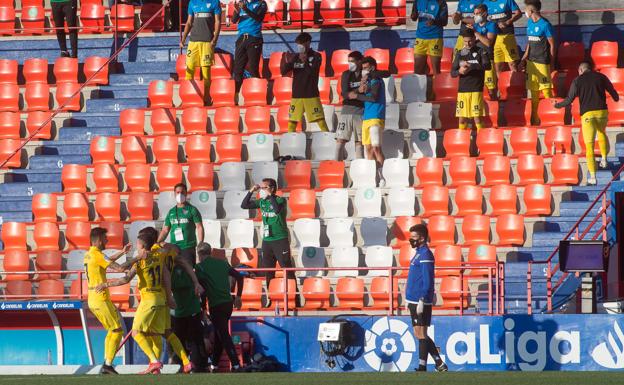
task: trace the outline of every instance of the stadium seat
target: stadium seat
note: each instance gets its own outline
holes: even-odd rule
[[[526,113],[527,109],[530,111],[530,103],[525,99],[508,99],[505,103],[502,113],[504,126],[509,127],[524,127],[529,125],[530,123],[527,119]]]
[[[543,184],[533,184],[525,186],[523,197],[525,203],[526,209],[525,215],[528,216],[547,215],[545,216],[551,215],[552,211],[551,204],[552,200],[551,193],[551,186]]]
[[[69,222],[75,221],[86,222],[90,221],[89,214],[89,202],[87,196],[83,193],[66,193],[64,198],[63,205],[63,210],[65,214],[65,220]]]
[[[383,155],[385,159],[400,158],[404,158],[405,148],[405,141],[404,132],[396,130],[390,129],[384,129],[382,134],[381,143],[381,147]]]
[[[380,217],[381,215],[382,194],[380,189],[368,187],[364,187],[356,190],[355,196],[353,201],[356,214],[357,217]]]
[[[256,134],[248,135],[246,145],[248,160],[250,162],[272,162],[274,159],[274,135],[260,133]]]
[[[309,28],[313,26],[315,22],[314,13],[314,4],[313,0],[293,0],[288,7],[288,13],[290,17],[290,24],[285,24],[280,28],[291,29],[298,29],[302,26],[304,28]]]
[[[376,309],[390,309],[390,293],[392,292],[393,303],[392,306],[393,309],[398,309],[399,305],[398,306],[399,287],[397,278],[383,277],[373,277],[371,283],[369,293],[373,301],[372,305],[367,306],[367,308]]]
[[[620,68],[608,67],[600,70],[601,73],[608,77],[614,86],[615,90],[621,95],[624,94],[624,69]]]
[[[570,71],[578,71],[578,65],[584,60],[585,56],[585,50],[584,46],[582,42],[569,42],[565,41],[560,43],[557,52],[558,64],[560,69]]]
[[[520,180],[519,184],[523,185],[532,184],[540,184],[544,183],[544,161],[541,156],[532,154],[524,154],[519,156],[516,168]]]
[[[551,165],[551,170],[553,177],[552,184],[557,185],[577,185],[579,182],[579,160],[577,155],[571,154],[559,153],[555,155],[554,154]]]
[[[20,113],[8,111],[4,111],[0,113],[0,139],[19,139],[21,134],[20,135],[21,128],[20,117]]]
[[[150,108],[168,108],[173,107],[173,82],[162,80],[154,80],[149,83],[148,90],[148,99]]]
[[[57,223],[47,222],[39,222],[35,224],[33,234],[34,239],[36,246],[36,251],[49,250],[59,250],[59,241],[60,235],[59,228]]]
[[[295,306],[296,288],[296,281],[293,279],[275,278],[270,281],[268,289],[268,297],[271,302],[272,306],[280,307],[284,307],[284,303],[285,293],[286,293],[288,302],[287,305],[289,309],[294,309],[296,305]]]
[[[440,158],[430,157],[426,157],[417,160],[415,170],[418,181],[415,187],[423,187],[427,185],[443,185],[443,160]]]
[[[18,80],[17,81],[18,75],[18,64],[17,60],[5,59],[0,59],[0,83],[5,84],[17,84]]]
[[[360,257],[359,256],[359,249],[356,247],[335,247],[332,251],[331,263],[333,268],[351,268],[359,266]],[[333,273],[334,277],[351,277],[359,275],[357,270],[340,269],[342,270],[334,270]]]
[[[88,293],[88,283],[86,279],[75,279],[71,284],[70,290],[70,294],[72,297],[72,299],[87,299]]]
[[[490,240],[490,218],[485,215],[469,215],[463,218],[462,230],[464,245],[483,244],[489,244]]]
[[[224,78],[225,79],[231,79],[233,68],[233,59],[231,53],[221,52],[216,52],[214,55],[214,63],[211,67],[211,80]]]
[[[394,63],[397,70],[397,76],[401,77],[405,75],[410,75],[414,73],[414,58],[413,47],[402,47],[397,49],[395,54]]]
[[[277,125],[276,132],[285,133],[289,132],[288,131],[289,115],[289,111],[290,105],[283,105],[278,107],[277,113],[275,119],[276,117]],[[299,133],[302,131],[302,125],[301,121],[297,123],[296,132]]]
[[[147,148],[146,139],[141,136],[126,136],[122,138],[121,147],[121,151],[123,158],[123,163],[127,165],[134,163],[146,163],[147,157]]]
[[[476,162],[476,158],[472,158],[467,156],[457,156],[450,159],[449,173],[452,181],[452,186],[458,186],[464,184],[468,184],[472,185],[476,184],[476,177],[477,171]]]
[[[393,217],[400,216],[411,216],[415,215],[416,192],[414,188],[410,186],[411,187],[393,187],[388,191],[387,200],[387,211],[388,215]]]
[[[231,258],[231,265],[236,268],[239,265],[245,265],[251,268],[258,268],[259,262],[258,249],[254,248],[237,248],[232,251]]]
[[[19,99],[20,93],[18,85],[14,84],[0,84],[0,111],[19,111]]]
[[[270,79],[275,79],[282,76],[280,68],[284,53],[285,52],[278,51],[276,52],[272,52],[269,57],[268,66],[270,75]],[[292,76],[292,74],[290,73],[285,76]]]
[[[325,310],[331,306],[330,301],[330,280],[318,277],[309,277],[304,280],[301,292],[305,300],[303,307],[304,310]]]
[[[37,291],[37,298],[42,299],[61,300],[64,296],[64,285],[62,280],[56,279],[46,279],[39,281]]]
[[[97,136],[92,139],[90,145],[90,153],[92,161],[92,164],[104,163],[105,164],[115,164],[115,141],[110,139],[109,137],[101,136]]]
[[[120,311],[124,311],[129,309],[130,305],[131,285],[129,284],[118,286],[114,286],[109,289],[110,297],[112,302]],[[143,9],[145,8],[145,4],[142,8]],[[157,4],[152,4],[153,6]]]
[[[13,281],[7,282],[4,293],[5,298],[10,301],[14,301],[27,300],[33,298],[32,291],[32,281],[20,280],[18,281]]]
[[[211,163],[211,141],[209,135],[191,135],[186,138],[185,149],[187,160],[189,162],[196,163],[194,162]]]
[[[228,135],[222,135],[217,137],[216,146],[216,152],[218,160],[218,163],[229,162],[241,162],[242,146],[242,137],[239,135],[226,134]]]
[[[214,188],[214,172],[212,163],[196,162],[191,162],[188,167],[187,174],[187,180],[190,184],[189,191],[204,190],[212,191]]]
[[[450,72],[442,72],[435,77],[435,81],[433,83],[433,92],[435,96],[436,101],[457,101],[458,78],[452,78]]]
[[[217,220],[217,197],[214,191],[199,190],[195,190],[190,197],[190,201],[199,211],[202,219],[206,219]]]
[[[492,128],[482,128],[477,134],[476,143],[479,150],[479,157],[485,157],[489,155],[503,155],[504,145],[504,137],[503,130]]]
[[[365,291],[363,279],[352,277],[343,277],[338,279],[335,289],[335,295],[339,300],[338,309],[361,310],[364,306],[364,295]]]
[[[27,111],[46,111],[50,110],[50,86],[45,83],[28,83],[25,90],[24,94],[24,98],[27,106]]]
[[[608,124],[611,125],[615,125],[619,126],[624,124],[624,102],[621,97],[618,102],[613,101],[611,98],[607,98],[607,105],[609,113]]]
[[[399,250],[398,262],[398,266],[401,267],[406,268],[406,270],[400,270],[396,273],[401,277],[405,277],[408,275],[408,271],[411,261],[414,256],[414,249],[408,244],[401,246]]]
[[[320,14],[321,22],[324,27],[333,26],[343,26],[345,22],[346,5],[344,0],[322,0],[320,3]]]
[[[385,219],[378,216],[368,216],[361,219],[360,230],[359,234],[364,247],[373,246],[387,246],[388,242],[388,236],[387,238],[388,228],[387,222]]]
[[[324,248],[311,246],[305,246],[301,248],[300,247],[295,264],[304,268],[323,268],[327,267],[327,260]],[[299,274],[300,276],[317,277],[326,275],[326,272],[321,270],[307,270]],[[278,272],[278,276],[283,276],[283,272]]]
[[[44,250],[36,253],[35,267],[38,272],[37,278],[41,280],[50,279],[60,279],[62,275],[53,273],[49,274],[43,273],[46,271],[59,271],[63,270],[62,265],[62,254],[60,250]],[[5,263],[5,271],[6,269],[6,261]],[[5,255],[5,262],[6,260],[6,253]]]
[[[127,202],[127,208],[131,221],[139,221],[143,220],[150,221],[154,219],[154,201],[153,194],[148,192],[133,192],[129,194]]]
[[[480,186],[468,185],[462,185],[457,187],[455,196],[455,200],[457,207],[457,211],[456,216],[480,215],[483,214],[483,191]]]
[[[330,188],[323,190],[321,200],[322,218],[344,218],[348,217],[349,195],[347,189],[339,188]]]
[[[517,203],[518,195],[516,186],[501,183],[494,185],[491,187],[489,200],[492,208],[490,215],[497,216],[507,214],[517,214],[518,210]]]
[[[0,34],[5,35],[3,36],[9,35],[13,35],[15,32],[15,10],[12,2],[9,4],[5,4],[0,7]]]
[[[336,145],[335,134],[331,132],[313,132],[311,139],[311,157],[313,161],[318,161],[333,160],[335,157],[335,151]]]
[[[611,67],[617,67],[618,59],[619,46],[617,41],[595,41],[591,46],[590,51],[591,49],[590,55],[596,70],[600,70],[604,68]]]
[[[26,127],[28,135],[34,135],[32,139],[41,139],[46,140],[51,139],[52,135],[51,128],[52,130],[52,120],[49,120],[52,112],[46,111],[34,111],[29,113],[26,122]]]
[[[119,4],[111,7],[110,11],[111,29],[115,29],[116,28],[118,32],[134,32],[134,25],[135,11],[133,5],[125,4]]]
[[[326,232],[329,242],[329,248],[346,247],[352,247],[354,244],[355,228],[353,219],[349,218],[330,218],[325,221],[326,227]]]
[[[449,192],[447,187],[439,185],[425,185],[423,188],[421,198],[422,209],[421,214],[424,217],[429,217],[435,215],[449,215]]]
[[[243,200],[247,193],[248,192],[244,190],[240,190],[236,191],[232,190],[233,191],[226,191],[223,197],[223,208],[227,219],[250,219],[250,210],[242,209],[241,204]]]
[[[296,220],[302,218],[315,218],[316,197],[314,190],[296,188],[290,191],[290,198],[288,202],[289,212],[289,220]]]
[[[439,292],[442,298],[443,302],[440,307],[446,309],[457,309],[461,308],[464,309],[468,307],[469,303],[469,296],[470,294],[467,280],[462,280],[461,277],[452,276],[442,277],[439,288]]]
[[[471,134],[470,130],[450,129],[444,131],[443,145],[446,152],[446,157],[451,158],[461,156],[470,157],[470,150]]]
[[[95,185],[95,191],[99,193],[102,192],[118,192],[119,190],[118,173],[114,165],[106,164],[95,164],[93,170],[93,178]]]
[[[226,162],[221,165],[218,173],[219,179],[219,191],[241,191],[246,189],[245,184],[246,174],[244,162]]]
[[[537,153],[538,136],[537,129],[533,127],[515,127],[511,132],[510,140],[510,144],[513,150],[513,157],[517,157],[521,155],[533,155]]]
[[[499,239],[498,244],[500,246],[522,246],[524,243],[524,218],[522,215],[514,214],[508,214],[497,217],[496,230]]]
[[[565,109],[561,108],[559,109],[554,107],[553,103],[556,102],[561,101],[561,99],[541,99],[538,108],[538,114],[540,121],[540,127],[551,126],[555,126],[565,124],[564,120],[565,114]],[[527,112],[528,112],[527,121],[531,120],[530,119],[530,107]]]
[[[409,186],[409,180],[410,170],[409,161],[406,159],[402,159],[396,158],[390,159],[386,158],[383,165],[382,173],[386,182],[385,188],[401,187],[405,187]],[[402,131],[400,135],[403,135]]]
[[[71,164],[64,164],[61,175],[61,179],[63,187],[63,192],[86,192],[87,176],[87,169],[85,165]]]
[[[183,110],[181,121],[182,126],[184,134],[207,134],[208,118],[206,111],[203,107],[190,107]]]
[[[377,70],[382,71],[390,71],[390,49],[374,48],[369,48],[364,51],[364,56],[371,56],[376,60],[377,64]]]
[[[292,95],[292,77],[278,77],[273,80],[273,85],[272,89],[273,95],[275,99],[273,105],[281,105],[290,104]]]
[[[502,155],[491,155],[484,158],[482,169],[485,180],[484,186],[494,186],[500,184],[510,184],[511,168],[511,163],[509,157]]]
[[[33,196],[32,203],[32,211],[34,219],[34,222],[57,222],[57,197],[55,194],[47,193],[38,193]]]
[[[26,224],[22,222],[4,222],[2,226],[1,238],[4,246],[4,250],[26,250],[27,246],[27,237]]]
[[[241,296],[242,302],[241,310],[258,310],[262,309],[263,284],[265,280],[263,279],[256,279],[244,278],[243,291]]]
[[[239,107],[229,107],[220,107],[216,109],[214,115],[213,120],[214,122],[213,133],[221,135],[222,134],[238,134],[240,131],[240,115],[241,115]]]
[[[352,182],[352,188],[376,187],[376,165],[374,160],[362,159],[356,159],[351,162],[349,171],[349,175]]]
[[[246,109],[244,120],[245,125],[247,134],[255,134],[259,133],[268,134],[270,133],[271,119],[271,111],[270,107],[266,106],[251,106]]]
[[[497,82],[500,95],[500,100],[517,99],[521,99],[526,97],[526,81],[525,74],[521,72],[504,71],[497,75],[499,76]]]
[[[405,245],[409,245],[409,241],[410,235],[409,230],[413,225],[418,224],[422,222],[420,217],[412,216],[400,216],[396,217],[392,226],[392,233],[395,240],[393,247],[396,248],[400,248]]]
[[[181,102],[180,107],[184,108],[193,107],[203,107],[205,102],[204,101],[204,81],[192,79],[193,80],[186,80],[184,79],[179,81],[179,87],[178,91]]]
[[[436,269],[435,274],[436,277],[453,276],[459,276],[461,271],[462,261],[462,251],[460,246],[451,244],[438,245],[433,252],[434,256]]]
[[[404,74],[401,80],[401,92],[403,96],[403,103],[426,102],[427,96],[427,84],[428,80],[426,75],[410,74]]]
[[[392,248],[385,246],[381,246],[378,245],[366,247],[365,252],[365,262],[367,267],[372,268],[382,268],[392,266],[394,265],[394,259],[393,255]],[[378,269],[372,270],[368,270],[367,277],[383,276],[388,276],[388,270],[382,269]]]
[[[103,33],[105,28],[105,8],[101,4],[91,3],[85,3],[81,4],[80,13],[80,21],[82,26],[82,30],[88,33]]]
[[[153,135],[176,135],[176,113],[175,109],[165,108],[157,108],[152,110],[150,121],[151,126]]]
[[[339,49],[332,52],[331,61],[331,66],[333,70],[333,78],[339,78],[343,72],[348,70],[348,56],[352,50],[344,49]]]
[[[243,98],[243,105],[247,107],[248,106],[262,106],[267,105],[268,82],[266,79],[252,78],[248,78],[243,80],[241,90],[241,94]]]
[[[96,195],[95,210],[98,216],[100,221],[120,221],[121,206],[120,195],[116,193],[101,193]]]
[[[427,224],[430,238],[430,245],[433,247],[446,244],[455,244],[455,222],[453,216],[443,215],[435,215],[430,218]]]
[[[263,27],[268,29],[271,28],[277,28],[282,26],[284,21],[283,8],[284,10],[284,2],[280,0],[267,0],[267,11],[265,15]]]
[[[56,84],[63,83],[78,83],[78,58],[60,57],[55,60],[53,70],[54,76],[56,80]]]
[[[155,137],[151,147],[154,156],[154,160],[158,163],[177,163],[179,160],[178,152],[179,148],[179,144],[178,137],[174,135],[164,135]]]
[[[180,80],[185,79],[186,71],[186,54],[181,53],[183,54],[179,54],[176,60],[176,73],[179,81]],[[199,79],[201,78],[200,73],[200,67],[196,67],[193,79]]]
[[[156,174],[156,178],[158,185],[158,191],[166,191],[173,190],[174,186],[179,183],[183,182],[183,173],[181,164],[175,163],[159,163]]]
[[[64,111],[70,111],[77,112],[81,110],[81,99],[80,84],[76,83],[62,83],[56,85],[56,100],[59,108]]]
[[[212,107],[233,106],[234,104],[235,87],[234,80],[230,79],[223,79],[215,79],[211,80],[210,89],[210,94],[212,101]]]
[[[344,162],[341,161],[325,160],[321,161],[318,167],[317,174],[320,189],[323,190],[330,188],[344,188],[344,169],[345,167]]]
[[[546,152],[552,155],[556,153],[572,153],[572,141],[573,143],[572,134],[572,128],[569,126],[552,126],[546,128],[544,139],[545,146]]]
[[[151,183],[151,166],[147,164],[143,163],[132,163],[127,165],[124,174],[124,179],[127,187],[125,191],[134,192],[149,192]]]
[[[312,166],[310,161],[304,160],[290,160],[285,163],[284,172],[284,177],[286,184],[286,190],[299,189],[311,189],[311,180]]]
[[[356,26],[362,26],[373,25],[377,23],[376,16],[376,2],[372,0],[350,0],[351,25]]]
[[[174,191],[170,190],[171,191],[163,191],[159,192],[156,199],[157,203],[158,215],[158,219],[164,221],[168,212],[176,203],[175,195]]]
[[[139,109],[129,108],[131,109],[123,109],[120,113],[119,118],[119,122],[122,136],[144,136],[145,118],[145,114],[143,110]]]
[[[107,248],[112,249],[122,249],[124,245],[124,224],[121,222],[101,222],[99,226],[107,230],[107,237],[108,239]]]
[[[22,73],[24,77],[26,84],[35,83],[41,83],[48,84],[48,60],[44,58],[27,58],[23,63]]]
[[[8,168],[20,168],[22,164],[22,157],[23,149],[19,149],[22,144],[21,140],[11,139],[4,139],[0,141],[0,163],[3,163],[3,167]]]

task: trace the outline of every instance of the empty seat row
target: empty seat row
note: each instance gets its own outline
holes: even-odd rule
[[[81,81],[80,76],[84,76],[85,80],[88,80],[97,73],[96,77],[90,80],[87,85],[101,85],[108,84],[108,67],[106,64],[109,58],[94,56],[86,58],[82,67],[82,73],[80,75],[78,59],[65,57],[60,57],[55,60],[53,67],[54,80],[50,79],[48,60],[40,58],[31,58],[24,60],[20,74],[18,60],[0,59],[0,84],[17,84],[23,82],[27,85],[37,83],[47,84],[72,83],[76,83]]]
[[[53,113],[49,111],[33,111],[29,112],[25,121],[21,120],[21,112],[4,111],[0,113],[0,139],[16,139],[25,138],[34,134],[33,139],[38,139],[47,140],[52,138],[52,121],[48,121]],[[22,121],[25,129],[22,128]]]
[[[54,89],[56,105],[51,96],[51,87],[45,83],[33,83],[26,86],[23,97],[21,101],[19,87],[15,84],[0,84],[0,111],[7,111],[16,112],[21,110],[26,111],[49,111],[59,107],[61,111],[80,111],[82,107],[80,84],[76,83],[58,83]]]

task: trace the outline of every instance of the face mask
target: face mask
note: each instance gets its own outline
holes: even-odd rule
[[[304,45],[298,44],[297,45],[297,52],[301,54],[301,53],[305,53],[306,51],[306,47]]]
[[[266,189],[261,189],[259,192],[260,198],[264,199],[268,197],[269,194]]]
[[[186,201],[186,197],[185,195],[180,193],[176,195],[176,202],[180,204],[184,203]]]
[[[484,20],[482,16],[480,15],[475,15],[474,18],[475,23],[480,24]]]
[[[357,69],[357,65],[355,63],[351,62],[348,63],[348,68],[350,72],[355,72]]]
[[[368,76],[370,74],[370,70],[366,69],[363,69],[362,72],[362,76]]]

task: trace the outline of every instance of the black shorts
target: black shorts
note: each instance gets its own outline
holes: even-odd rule
[[[412,321],[413,326],[431,326],[432,310],[432,304],[425,304],[423,308],[423,312],[420,314],[417,313],[417,303],[408,303],[408,308]]]

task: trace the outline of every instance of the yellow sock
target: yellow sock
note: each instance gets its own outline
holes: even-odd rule
[[[323,119],[316,122],[319,127],[321,131],[326,132],[330,131],[329,130],[326,121]]]
[[[288,132],[295,132],[298,124],[298,122],[289,121],[288,124]]]
[[[135,341],[141,349],[146,355],[150,361],[150,363],[159,362],[152,348],[151,340],[149,340],[147,336],[140,332],[134,336]]]
[[[172,333],[167,337],[167,341],[171,346],[175,354],[181,359],[182,363],[183,366],[187,365],[190,361],[188,356],[181,342],[178,338],[174,333]]]
[[[162,352],[162,337],[159,335],[154,335],[149,337],[152,345],[152,349],[157,359],[160,360],[160,359]]]
[[[465,123],[459,123],[458,126],[459,129],[463,130],[467,129],[467,124]]]
[[[118,331],[117,332],[113,331],[108,331],[105,340],[105,365],[112,365],[116,351],[122,338],[122,333]]]

